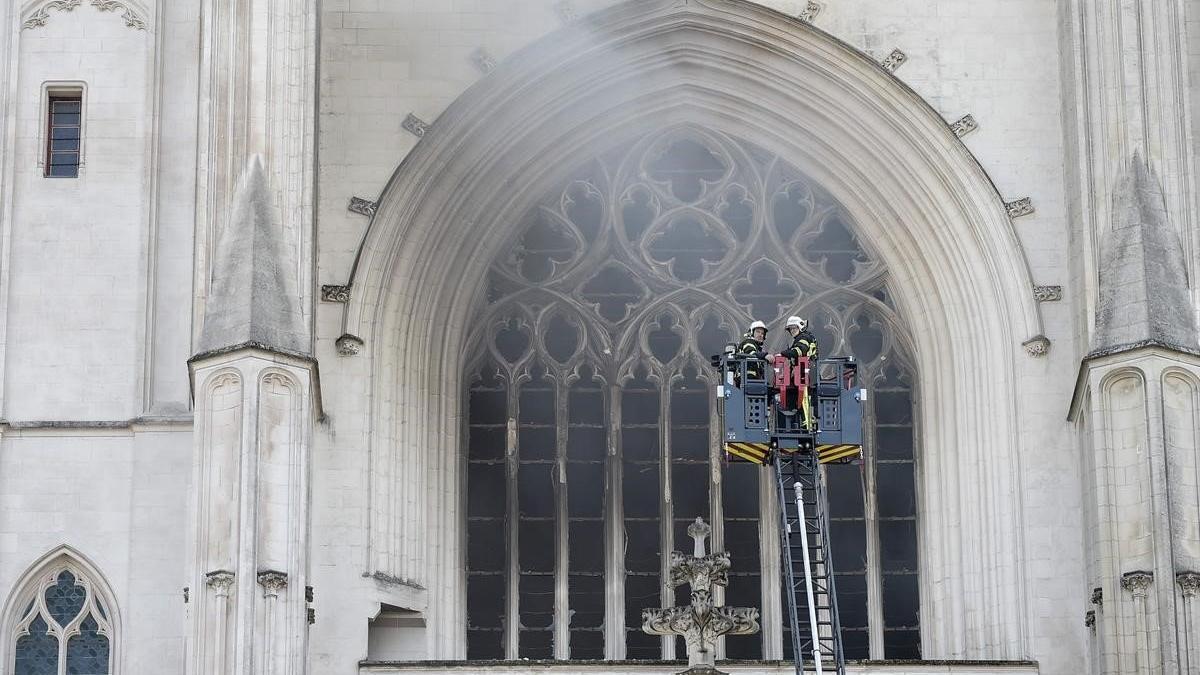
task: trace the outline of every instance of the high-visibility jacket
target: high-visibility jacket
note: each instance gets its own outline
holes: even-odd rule
[[[759,358],[765,358],[763,351],[763,342],[754,338],[752,334],[746,333],[737,348],[737,353],[743,356]],[[759,364],[751,364],[746,367],[749,374],[756,377],[761,377],[761,368]]]
[[[793,365],[797,363],[799,358],[804,357],[814,360],[818,357],[818,347],[816,338],[809,330],[802,330],[793,339],[791,347],[781,352],[782,355],[790,359]]]

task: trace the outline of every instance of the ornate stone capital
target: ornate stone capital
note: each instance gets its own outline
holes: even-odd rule
[[[1051,345],[1051,341],[1043,335],[1038,335],[1021,344],[1030,356],[1038,357],[1045,356],[1048,352]]]
[[[1103,602],[1103,590],[1101,587],[1097,587],[1092,590],[1090,601],[1093,605],[1102,606]]]
[[[259,572],[257,576],[257,582],[264,588],[263,593],[264,597],[277,597],[281,591],[287,587],[288,583],[288,574],[284,572],[273,570],[265,570]]]
[[[952,131],[960,138],[978,129],[979,126],[972,114],[967,114],[950,124]]]
[[[402,128],[419,138],[423,138],[428,132],[430,128],[430,124],[421,119],[412,113],[408,113],[405,119],[402,123]]]
[[[1024,197],[1013,201],[1005,203],[1006,210],[1010,218],[1017,218],[1033,214],[1035,211],[1031,197]]]
[[[349,334],[344,334],[336,340],[336,347],[339,355],[346,356],[354,356],[359,354],[365,342],[359,337]]]
[[[1184,571],[1176,574],[1176,580],[1181,590],[1183,597],[1190,598],[1197,596],[1200,592],[1200,572],[1190,571]]]
[[[230,591],[235,580],[235,573],[225,570],[210,571],[206,575],[206,585],[214,591],[217,597],[228,597]]]
[[[880,63],[883,68],[893,73],[908,60],[907,54],[897,48],[891,51]]]
[[[346,303],[350,301],[352,287],[349,285],[321,285],[321,299],[324,302],[337,303]]]
[[[1153,573],[1148,571],[1139,571],[1128,572],[1122,575],[1121,580],[1121,585],[1123,589],[1133,594],[1134,598],[1143,598],[1147,596],[1151,585],[1153,581]]]
[[[378,206],[377,202],[354,196],[352,196],[348,205],[348,210],[354,213],[371,217],[375,216]]]
[[[813,23],[824,6],[814,0],[809,0],[804,8],[798,16],[800,20],[810,24]]]

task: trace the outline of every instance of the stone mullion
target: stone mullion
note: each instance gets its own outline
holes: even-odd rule
[[[722,482],[723,478],[720,461],[722,449],[721,427],[716,423],[718,419],[718,402],[715,394],[707,397],[709,408],[708,424],[709,458],[709,475],[710,509],[709,520],[712,524],[711,533],[711,551],[716,552],[725,551]],[[726,589],[721,586],[714,586],[714,601],[717,606],[729,604],[726,598]],[[720,636],[715,643],[715,659],[725,659],[725,636]],[[705,381],[709,385],[711,390],[712,383]]]
[[[606,403],[608,407],[608,445],[606,458],[608,483],[606,494],[606,609],[605,616],[606,658],[619,660],[626,658],[625,592],[624,537],[623,478],[622,467],[623,457],[621,436],[622,420],[620,400],[621,388],[617,385],[609,385]]]
[[[660,474],[660,485],[662,489],[662,497],[660,501],[660,573],[661,577],[660,592],[662,600],[662,607],[674,606],[674,593],[669,584],[670,574],[670,553],[673,549],[673,502],[670,439],[671,420],[670,416],[671,380],[665,367],[659,370],[660,376],[659,390]],[[673,636],[662,636],[663,660],[673,660],[676,656],[675,651],[676,641]]]
[[[507,407],[509,414],[506,432],[506,446],[505,461],[507,489],[506,494],[506,519],[507,552],[506,577],[507,587],[506,598],[505,649],[506,659],[513,660],[519,658],[519,550],[518,531],[519,515],[517,475],[519,464],[517,437],[517,421],[519,417],[519,388],[518,379],[515,374],[507,391]]]
[[[780,519],[776,480],[763,480],[760,474],[759,504],[760,508],[759,531],[760,560],[761,572],[760,580],[762,601],[761,611],[763,632],[763,658],[769,660],[782,659],[783,653],[784,635],[783,627],[787,617],[782,601],[783,586],[781,578],[782,573]],[[774,476],[773,470],[768,474]]]
[[[882,602],[882,571],[879,532],[876,463],[877,458],[873,441],[876,433],[874,404],[875,396],[869,396],[864,417],[864,428],[868,436],[868,441],[864,446],[864,457],[861,466],[863,484],[864,534],[866,539],[867,569],[867,603],[869,634],[869,655],[871,659],[885,659],[884,644],[884,626]]]
[[[569,606],[569,597],[568,490],[566,458],[567,448],[568,416],[567,406],[568,392],[563,378],[555,378],[556,468],[556,548],[553,652],[556,659],[570,659]]]

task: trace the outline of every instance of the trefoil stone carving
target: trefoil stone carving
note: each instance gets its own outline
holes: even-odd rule
[[[1146,597],[1153,580],[1153,573],[1148,571],[1139,571],[1128,572],[1122,575],[1121,581],[1121,585],[1123,589],[1132,593],[1134,597]]]
[[[347,285],[321,285],[321,299],[323,302],[338,303],[345,303],[349,302],[351,295],[351,286]]]
[[[891,51],[880,63],[883,68],[893,73],[908,60],[907,54],[897,48]]]
[[[430,128],[430,124],[424,121],[412,113],[408,113],[402,124],[403,129],[411,133],[419,138],[423,138],[428,132]]]
[[[28,17],[22,24],[23,29],[28,29],[45,26],[49,19],[49,10],[53,10],[67,12],[71,11],[81,4],[81,0],[53,0],[41,6]]]
[[[967,114],[950,124],[951,128],[957,137],[963,137],[979,128],[978,124],[972,114]]]
[[[813,23],[823,8],[823,5],[813,0],[809,0],[804,8],[797,17],[802,21],[808,23]]]
[[[1035,211],[1031,197],[1025,197],[1014,201],[1005,203],[1006,210],[1010,218],[1017,218],[1033,214]]]
[[[122,19],[123,18],[127,27],[134,28],[140,30],[146,30],[146,25],[145,20],[141,17],[130,7],[126,4],[115,0],[91,0],[91,4],[101,11],[108,11],[115,12],[123,9]]]
[[[1063,287],[1059,285],[1047,285],[1045,286],[1034,286],[1034,297],[1037,302],[1048,302],[1061,301],[1063,296]]]
[[[484,47],[480,47],[470,54],[470,60],[483,75],[489,74],[494,71],[498,64],[496,60]]]
[[[1038,335],[1026,341],[1022,345],[1030,356],[1039,357],[1044,356],[1048,353],[1051,343],[1049,339],[1043,335]]]
[[[349,334],[344,334],[336,340],[336,347],[339,355],[346,356],[354,356],[359,354],[364,344],[362,339],[356,336]]]
[[[705,554],[705,540],[711,532],[711,527],[698,517],[687,531],[694,541],[694,553],[690,557],[676,550],[671,553],[670,583],[673,588],[687,583],[691,589],[691,603],[689,607],[675,607],[643,610],[643,632],[653,635],[682,635],[687,643],[689,669],[685,673],[715,673],[715,646],[717,638],[726,635],[749,635],[759,632],[757,608],[718,607],[714,603],[712,596],[714,586],[727,586],[730,560],[728,552]]]
[[[371,217],[375,216],[378,206],[377,202],[361,198],[356,196],[352,196],[348,205],[348,210],[354,213]]]

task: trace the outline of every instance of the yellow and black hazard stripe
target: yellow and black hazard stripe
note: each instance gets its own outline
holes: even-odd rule
[[[821,445],[817,446],[818,461],[823,464],[843,460],[853,459],[857,457],[861,454],[861,446],[857,445],[838,445]]]
[[[736,457],[761,465],[765,465],[770,455],[770,445],[766,443],[727,442],[725,445],[726,452]]]

